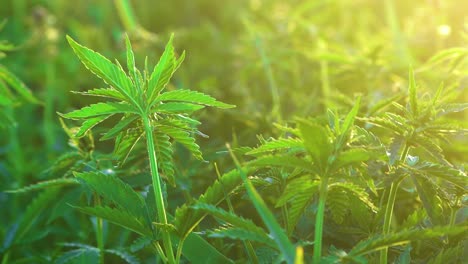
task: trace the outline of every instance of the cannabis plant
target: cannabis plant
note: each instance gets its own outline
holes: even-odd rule
[[[87,68],[106,83],[109,87],[90,90],[81,94],[102,97],[111,100],[90,105],[63,115],[64,118],[83,120],[83,124],[75,136],[80,137],[95,126],[114,115],[121,115],[119,122],[102,136],[102,140],[117,138],[118,145],[130,145],[129,151],[141,137],[145,137],[150,167],[154,197],[157,213],[157,220],[154,226],[161,231],[163,249],[157,244],[158,252],[164,262],[173,263],[179,260],[182,247],[180,242],[177,257],[173,251],[171,236],[174,227],[169,224],[163,194],[162,179],[160,175],[160,169],[168,182],[174,184],[174,172],[171,166],[171,158],[172,152],[170,138],[184,145],[197,157],[201,159],[201,153],[198,146],[194,141],[193,134],[197,131],[193,126],[199,124],[196,120],[189,118],[190,114],[207,106],[222,108],[230,108],[234,106],[220,102],[209,96],[198,92],[182,89],[163,92],[167,86],[172,76],[184,59],[185,53],[176,58],[171,38],[154,69],[149,73],[146,59],[143,73],[136,68],[134,56],[129,39],[126,39],[127,74],[119,63],[114,64],[101,55],[75,42],[71,37],[66,37],[78,57]],[[135,197],[133,203],[125,202],[126,208],[134,216],[140,217],[143,209],[142,200],[133,190],[126,190],[130,197]],[[92,186],[93,181],[104,180],[105,175],[85,173],[76,175]],[[119,212],[103,208],[96,208],[94,214],[107,215]],[[104,185],[98,185],[96,191],[102,195],[107,195],[99,188]],[[124,200],[129,199],[115,193]],[[90,208],[87,212],[94,212]]]

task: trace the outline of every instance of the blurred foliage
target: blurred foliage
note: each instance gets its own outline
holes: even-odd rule
[[[214,163],[223,173],[235,167],[223,144],[228,141],[241,162],[250,158],[241,156],[259,143],[290,136],[297,118],[314,118],[325,128],[330,116],[345,116],[361,96],[355,134],[370,140],[375,137],[391,151],[401,152],[396,138],[409,136],[380,124],[377,119],[392,113],[405,118],[406,130],[414,131],[430,123],[451,125],[444,137],[428,136],[438,148],[433,153],[443,153],[444,165],[463,172],[468,154],[466,104],[468,97],[468,2],[452,0],[407,1],[403,0],[223,0],[180,0],[166,1],[132,0],[69,1],[61,0],[1,0],[0,21],[6,21],[0,33],[0,62],[0,94],[14,99],[14,104],[0,105],[1,116],[11,124],[0,128],[0,190],[13,190],[42,181],[57,180],[21,194],[0,193],[2,216],[0,220],[0,237],[4,239],[0,251],[4,263],[65,263],[67,254],[95,261],[97,220],[74,210],[69,204],[86,204],[94,198],[88,189],[71,181],[73,171],[99,171],[118,176],[138,191],[145,192],[150,183],[144,148],[137,146],[125,164],[118,167],[109,141],[100,142],[90,135],[78,140],[70,132],[77,123],[62,124],[56,112],[68,112],[96,102],[93,98],[74,96],[71,92],[103,87],[103,83],[83,68],[65,39],[66,34],[109,58],[125,59],[125,33],[132,41],[137,65],[143,66],[147,55],[149,62],[156,62],[172,33],[177,51],[186,51],[186,58],[167,89],[191,89],[206,93],[237,108],[226,111],[208,109],[195,115],[202,124],[197,128],[210,136],[196,138],[208,163],[196,160],[181,144],[174,145],[174,164],[177,188],[167,187],[168,210],[173,215],[178,206],[195,201],[217,178]],[[437,190],[437,181],[424,180],[421,187],[439,194],[424,201],[409,179],[400,182],[393,221],[395,227],[407,228],[427,224],[427,206],[437,207],[432,214],[443,223],[451,213],[454,223],[467,223],[466,190]],[[371,220],[347,218],[337,197],[350,194],[338,192],[329,202],[332,206],[331,213],[325,216],[323,247],[329,261],[346,261],[345,250],[351,261],[361,261],[351,248],[358,242],[377,234],[383,221],[383,212]],[[141,263],[154,261],[154,253],[130,232],[105,222],[103,232],[109,263],[119,263],[130,250],[137,254]],[[431,256],[430,263],[440,263],[445,259],[456,261],[467,241],[442,249],[445,241],[438,240],[436,244],[420,241],[408,247],[401,246],[389,250],[389,257],[403,263],[406,255],[414,254],[412,262],[425,261],[422,250],[438,248],[437,255]],[[376,206],[383,207],[391,179],[381,161],[376,160],[348,173],[366,176],[365,190]],[[272,209],[286,186],[285,173],[297,173],[274,168],[262,168],[255,173],[254,184]],[[292,238],[303,243],[306,259],[310,254],[313,229],[308,225],[315,217],[316,202],[302,212]],[[247,260],[246,245],[213,236],[206,239],[225,255],[240,261]],[[235,212],[261,226],[262,222],[244,192],[232,188]],[[418,148],[418,142],[412,142],[411,156],[426,162],[439,162],[427,147]],[[274,261],[278,253],[270,247],[258,247],[254,253],[266,262]],[[427,115],[417,118],[404,111],[415,97]],[[408,68],[413,68],[417,86],[414,98],[409,92]],[[97,138],[110,129],[114,119],[93,131]],[[200,230],[210,228],[217,222],[210,218],[200,223]],[[437,93],[442,99],[438,108],[431,102]],[[393,241],[391,237],[376,237],[374,242]],[[410,229],[397,235],[402,239],[412,234]],[[289,234],[294,230],[278,217]],[[6,74],[15,80],[13,85],[4,79]],[[377,256],[369,255],[369,263],[377,262]],[[419,163],[418,170],[428,169],[426,163]],[[415,168],[401,165],[406,174]],[[26,93],[27,86],[39,103]],[[428,174],[419,172],[421,179],[429,179]],[[273,212],[278,216],[285,213],[277,208]],[[372,241],[360,245],[365,249]],[[63,244],[75,241],[81,245]],[[353,210],[367,212],[357,206]],[[267,184],[273,178],[277,184]],[[374,140],[371,146],[379,148]]]

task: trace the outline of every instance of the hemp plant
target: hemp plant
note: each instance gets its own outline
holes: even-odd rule
[[[146,59],[143,73],[135,67],[135,60],[130,41],[126,37],[127,74],[119,62],[113,63],[98,53],[79,44],[67,35],[68,41],[81,62],[93,73],[105,82],[110,87],[93,89],[81,94],[92,96],[102,97],[110,100],[89,105],[61,116],[70,119],[84,120],[75,137],[80,137],[95,126],[114,115],[122,115],[122,119],[101,138],[103,140],[116,138],[117,146],[125,145],[131,147],[123,149],[130,151],[140,138],[146,137],[147,149],[158,220],[154,225],[162,231],[162,242],[164,250],[158,245],[158,252],[163,261],[170,263],[177,263],[181,254],[179,249],[176,257],[174,253],[170,233],[173,227],[168,222],[167,212],[163,194],[161,171],[169,183],[174,184],[174,171],[171,159],[172,153],[170,138],[180,143],[189,149],[197,158],[202,159],[200,150],[193,137],[198,131],[192,128],[200,123],[189,117],[190,114],[207,106],[222,108],[230,108],[235,106],[219,102],[214,98],[199,92],[182,89],[163,92],[174,73],[184,60],[185,52],[176,57],[171,37],[166,46],[164,51],[152,72],[148,72],[148,64]]]

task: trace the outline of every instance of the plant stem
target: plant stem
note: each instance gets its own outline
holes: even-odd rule
[[[114,3],[117,10],[117,12],[122,23],[126,31],[131,33],[132,32],[136,30],[137,24],[134,13],[132,9],[131,5],[128,0],[114,0]]]
[[[314,247],[313,263],[319,263],[321,258],[322,242],[323,230],[324,216],[325,208],[325,204],[327,196],[328,181],[328,177],[322,177],[321,182],[319,194],[319,202],[316,217],[315,224]]]
[[[328,61],[324,60],[320,60],[320,73],[321,89],[323,101],[323,107],[324,113],[326,113],[328,105],[330,98],[330,88],[329,67]],[[326,52],[327,50],[327,46],[325,41],[320,41],[319,44],[320,49]]]
[[[54,84],[56,76],[55,75],[55,71],[54,67],[52,63],[48,63],[45,70],[46,72],[46,79],[45,84],[46,94],[45,98],[44,119],[44,133],[48,158],[50,158],[53,151],[54,146],[55,142],[55,133],[54,129],[55,129],[53,121],[56,114],[54,110],[55,97],[56,91],[54,91]]]
[[[393,211],[397,193],[398,187],[401,181],[401,179],[392,182],[388,199],[384,218],[383,231],[383,235],[390,233],[391,222],[393,215]],[[380,264],[387,264],[388,254],[388,247],[386,247],[380,251]],[[405,162],[407,156],[410,148],[409,148],[408,144],[404,144],[404,148],[397,165],[398,167],[400,162]]]
[[[153,190],[154,190],[156,206],[158,214],[158,219],[159,223],[166,225],[168,224],[165,208],[161,185],[161,180],[158,171],[157,159],[154,146],[153,135],[153,130],[149,118],[144,115],[143,120],[147,141],[147,146],[151,173],[152,179]],[[163,240],[163,244],[168,262],[171,263],[176,263],[174,257],[170,235],[168,231],[162,231]]]
[[[390,28],[392,34],[395,50],[395,58],[397,58],[396,62],[405,67],[412,63],[412,56],[405,37],[401,30],[401,28],[398,22],[398,18],[397,14],[395,10],[395,5],[394,0],[384,0],[384,6],[386,17],[387,23]]]
[[[104,248],[103,229],[103,219],[99,217],[96,217],[96,237],[97,243],[99,250],[99,262],[100,264],[104,264],[105,263],[104,254]],[[100,198],[96,192],[95,194],[95,202],[97,206],[101,206],[101,202]]]
[[[281,105],[279,93],[276,80],[275,79],[271,65],[270,59],[268,57],[263,46],[262,39],[258,36],[256,36],[255,41],[256,46],[259,54],[261,58],[263,67],[268,81],[271,93],[272,101],[272,113],[273,117],[277,117],[277,121],[280,122],[282,119],[281,114],[281,110],[280,105]]]

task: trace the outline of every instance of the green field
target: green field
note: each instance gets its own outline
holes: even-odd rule
[[[457,0],[406,1],[400,0],[179,0],[166,1],[132,0],[71,1],[61,0],[2,0],[0,6],[0,263],[83,263],[142,263],[257,263],[460,264],[468,259],[468,178],[465,170],[468,156],[468,2]]]

